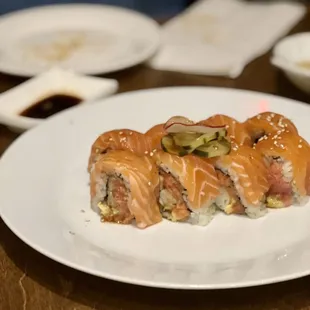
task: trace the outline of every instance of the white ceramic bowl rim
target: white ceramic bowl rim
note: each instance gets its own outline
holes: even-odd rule
[[[272,54],[271,63],[277,67],[284,70],[301,76],[310,77],[310,70],[297,65],[296,66],[296,61],[293,60],[293,53],[290,53],[289,50],[290,46],[297,44],[301,46],[307,46],[310,51],[310,32],[302,32],[296,34],[290,35],[284,38],[277,43],[274,48]],[[310,56],[309,59],[310,62]]]

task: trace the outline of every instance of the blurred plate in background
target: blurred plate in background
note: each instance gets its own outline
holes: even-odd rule
[[[159,27],[155,21],[139,13],[127,9],[104,5],[84,4],[67,4],[63,5],[45,6],[28,9],[5,15],[0,18],[0,35],[1,39],[0,56],[0,72],[23,76],[31,76],[36,75],[56,65],[62,68],[85,74],[103,74],[127,68],[145,61],[154,54],[159,44]]]

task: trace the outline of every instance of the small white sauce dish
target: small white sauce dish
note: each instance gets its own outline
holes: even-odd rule
[[[42,123],[45,119],[32,118],[18,115],[23,111],[32,106],[37,102],[45,98],[60,94],[77,97],[81,99],[80,104],[89,104],[99,98],[107,97],[115,93],[118,89],[118,83],[116,80],[82,75],[58,68],[53,68],[46,72],[40,74],[9,90],[0,94],[0,123],[6,125],[15,131],[22,132]]]
[[[276,67],[282,70],[289,80],[298,88],[306,93],[310,94],[310,32],[304,32],[285,37],[277,43],[273,50],[273,54],[271,59],[271,63]]]

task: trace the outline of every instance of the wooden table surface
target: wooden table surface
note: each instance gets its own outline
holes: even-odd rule
[[[53,261],[35,251],[17,238],[0,219],[0,310],[7,310],[70,310],[81,310],[100,309],[104,310],[189,309],[197,310],[204,309],[212,310],[232,309],[241,310],[245,309],[258,310],[266,309],[271,310],[293,310],[310,309],[310,277],[273,285],[243,289],[211,291],[182,291],[147,288],[119,283],[99,278],[76,271]],[[310,98],[296,89],[276,70],[269,63],[269,53],[249,64],[241,76],[235,80],[156,71],[150,69],[143,66],[139,66],[107,76],[117,79],[120,83],[120,92],[141,89],[168,86],[195,85],[218,86],[252,90],[275,94],[304,101],[308,103]],[[17,136],[4,127],[0,125],[0,155]],[[4,75],[0,75],[0,91],[4,91],[23,81],[23,79]],[[310,31],[310,12],[306,17],[292,32]]]

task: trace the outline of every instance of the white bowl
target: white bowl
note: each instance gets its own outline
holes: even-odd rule
[[[89,104],[94,100],[114,94],[118,88],[118,84],[117,80],[86,76],[57,68],[54,68],[29,80],[5,92],[0,95],[0,123],[9,126],[13,131],[22,132],[42,123],[46,119],[31,118],[19,115],[24,110],[46,97],[58,94],[70,94],[80,98],[83,101],[79,104]]]
[[[278,68],[282,70],[289,80],[298,88],[306,93],[310,93],[310,32],[304,32],[285,37],[277,43],[273,50],[273,54],[271,59],[271,63]]]

